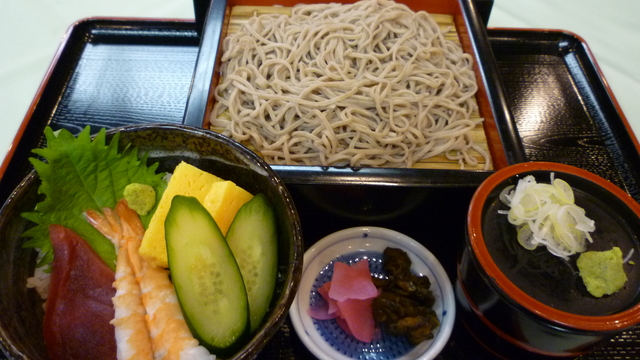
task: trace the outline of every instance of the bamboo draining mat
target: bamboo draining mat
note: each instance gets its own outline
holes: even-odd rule
[[[239,31],[244,24],[252,17],[259,16],[265,14],[278,14],[291,15],[291,7],[269,6],[233,6],[230,12],[228,27],[226,31],[227,36],[231,35]],[[461,167],[458,161],[454,161],[447,159],[445,155],[439,155],[417,162],[412,168],[429,169],[460,169]],[[434,14],[430,14],[445,34],[446,39],[459,43],[458,35],[451,15]],[[474,143],[485,151],[488,157],[490,153],[488,148],[487,141],[482,123],[481,123],[468,133]],[[479,161],[477,166],[472,166],[465,164],[464,169],[469,170],[483,170],[485,167],[485,159],[477,152],[472,150],[469,154]],[[477,119],[481,116],[476,112],[471,117]],[[216,131],[220,131],[223,129],[211,129]],[[488,168],[492,169],[491,164]]]

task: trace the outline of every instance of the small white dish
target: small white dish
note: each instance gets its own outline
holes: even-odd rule
[[[376,227],[357,227],[339,231],[329,235],[315,243],[304,255],[302,278],[298,291],[289,312],[295,331],[308,349],[319,359],[334,360],[366,359],[385,360],[397,359],[402,360],[416,359],[425,360],[435,358],[445,346],[451,334],[455,318],[455,302],[451,282],[442,266],[432,253],[419,243],[411,238],[394,230]],[[412,347],[405,339],[383,337],[368,344],[357,340],[344,332],[333,320],[315,320],[306,313],[315,300],[319,296],[315,290],[331,278],[334,261],[353,263],[365,258],[369,259],[372,274],[381,268],[382,253],[386,247],[399,248],[408,254],[412,263],[412,270],[415,274],[427,276],[431,282],[431,290],[436,300],[433,308],[440,321],[440,326],[434,330],[434,338]]]

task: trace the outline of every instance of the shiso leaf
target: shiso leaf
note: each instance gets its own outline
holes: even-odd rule
[[[38,191],[45,198],[31,211],[21,215],[37,225],[24,232],[22,236],[32,238],[24,243],[22,247],[39,249],[43,256],[38,266],[46,265],[54,259],[48,229],[50,224],[58,224],[69,228],[86,240],[89,244],[111,268],[115,267],[116,254],[113,244],[83,218],[83,211],[90,209],[100,211],[105,207],[114,207],[118,200],[122,198],[125,186],[133,182],[147,184],[155,188],[158,200],[167,186],[162,173],[156,175],[157,163],[147,167],[147,155],[139,157],[136,148],[127,146],[122,152],[118,153],[119,134],[114,135],[110,143],[106,146],[106,129],[101,129],[91,141],[90,127],[86,126],[76,137],[65,129],[55,132],[49,127],[45,128],[46,147],[33,150],[35,154],[40,155],[45,161],[34,158],[29,159],[35,168],[41,181]],[[141,220],[146,226],[153,213],[151,212]]]

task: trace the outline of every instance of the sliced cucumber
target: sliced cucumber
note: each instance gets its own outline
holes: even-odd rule
[[[252,333],[258,328],[269,307],[274,291],[277,274],[278,255],[277,250],[277,230],[275,214],[264,194],[258,194],[240,208],[231,224],[226,237],[228,243],[239,265],[244,281],[249,301],[250,315],[250,328]]]
[[[246,292],[241,274],[235,259],[224,237],[212,217],[195,197],[175,196],[165,221],[165,230],[169,268],[184,315],[195,337],[200,340],[201,344],[217,354],[228,354],[234,351],[248,333],[249,310]]]

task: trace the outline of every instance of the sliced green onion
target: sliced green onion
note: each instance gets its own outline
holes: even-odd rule
[[[556,190],[556,195],[560,201],[566,204],[573,204],[575,200],[573,191],[569,184],[565,181],[561,179],[555,179],[553,182],[553,186]]]
[[[533,233],[531,229],[527,223],[519,228],[517,235],[518,240],[521,245],[525,248],[529,250],[533,250],[540,244],[536,241],[534,241]]]
[[[554,177],[552,172],[551,177],[551,184],[538,184],[532,174],[520,180],[516,186],[511,185],[502,190],[499,197],[502,202],[511,208],[507,211],[498,211],[502,214],[507,214],[507,220],[518,228],[517,238],[519,243],[528,250],[532,250],[542,244],[553,254],[560,257],[567,258],[572,255],[586,250],[586,241],[592,242],[590,232],[595,231],[595,222],[587,217],[584,210],[575,204],[575,198],[572,187],[565,181]]]

